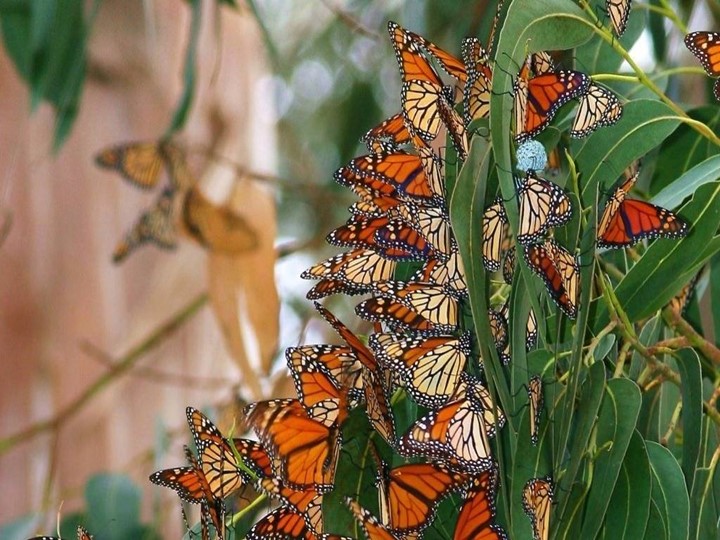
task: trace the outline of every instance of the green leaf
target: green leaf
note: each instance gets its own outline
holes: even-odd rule
[[[650,505],[652,486],[652,481],[649,462],[644,440],[638,432],[634,430],[624,459],[619,473],[616,485],[609,502],[609,511],[606,515],[601,537],[614,540],[635,540],[644,536],[650,512]]]
[[[700,440],[702,428],[703,403],[701,365],[697,353],[692,349],[687,348],[678,351],[676,361],[681,378],[682,406],[682,431],[683,435],[682,448],[682,466],[686,481],[691,492],[693,488],[693,473],[700,463]]]
[[[196,59],[199,36],[201,26],[202,2],[199,0],[190,0],[192,10],[191,15],[190,34],[188,44],[186,49],[183,76],[184,85],[182,95],[173,115],[169,129],[166,133],[167,138],[177,131],[184,127],[194,98],[196,81]]]
[[[645,531],[644,540],[668,540],[668,532],[657,505],[654,500],[650,500],[650,509],[649,518],[647,523],[647,527]]]
[[[583,521],[581,538],[594,538],[602,525],[616,482],[632,436],[634,432],[641,404],[641,393],[636,384],[627,379],[611,379],[607,385],[607,389],[599,413],[595,446],[598,453],[594,463],[595,472],[586,503],[586,512]]]
[[[680,214],[691,224],[688,236],[679,240],[671,240],[663,239],[654,241],[641,258],[630,270],[615,289],[615,294],[631,322],[645,318],[668,303],[672,297],[678,293],[685,282],[678,281],[678,276],[687,275],[689,280],[693,274],[714,252],[708,253],[707,247],[711,244],[716,251],[720,246],[711,242],[720,224],[720,182],[703,185],[694,195],[691,201],[682,208]],[[607,320],[607,315],[598,317],[596,324],[601,328]]]
[[[136,531],[140,524],[140,509],[141,493],[140,489],[128,476],[120,474],[100,473],[90,478],[85,487],[85,498],[87,506],[88,522],[88,529],[92,531],[105,531],[102,537],[111,540],[122,540],[131,537],[131,532]],[[113,527],[108,527],[108,523],[113,523]]]
[[[655,195],[652,200],[653,204],[670,209],[677,207],[682,201],[697,191],[702,186],[717,181],[720,176],[720,155],[717,154],[696,165],[691,169],[687,171]]]
[[[717,473],[716,460],[711,468],[700,468],[696,469],[690,498],[691,502],[690,511],[690,534],[689,538],[700,540],[711,538],[717,538],[718,532],[718,518],[717,503],[715,499],[715,495],[714,484]]]
[[[689,498],[682,471],[678,462],[668,449],[655,442],[646,441],[646,447],[653,475],[653,482],[652,499],[658,510],[667,534],[666,539],[671,540],[688,540],[689,512]]]
[[[640,343],[646,347],[658,341],[661,331],[663,326],[659,314],[646,322],[643,326],[638,339]],[[634,350],[632,354],[630,368],[628,372],[629,379],[636,380],[640,374],[646,363],[644,358],[638,351]],[[642,397],[645,401],[645,396]]]
[[[649,18],[648,25],[650,32],[656,62],[661,65],[665,63],[667,52],[667,40],[665,24],[666,19],[665,16],[655,11],[649,11]],[[650,6],[660,7],[662,4],[661,0],[650,0]],[[639,10],[631,10],[634,12]]]

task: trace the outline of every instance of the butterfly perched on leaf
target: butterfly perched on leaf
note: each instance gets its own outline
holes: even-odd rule
[[[534,540],[546,540],[549,538],[551,505],[553,500],[553,488],[551,478],[535,478],[528,481],[524,486],[522,502],[524,510],[531,522]]]
[[[684,42],[687,47],[700,61],[707,74],[712,77],[716,77],[720,76],[720,33],[716,32],[702,31],[698,31],[687,34],[684,39]],[[714,94],[717,100],[720,100],[720,78],[714,83]]]
[[[626,178],[614,191],[607,203],[601,216],[597,231],[597,247],[618,248],[634,245],[642,239],[663,238],[675,238],[685,236],[688,231],[688,224],[679,216],[671,211],[641,200],[626,198],[639,177],[639,168],[631,171],[626,172]]]

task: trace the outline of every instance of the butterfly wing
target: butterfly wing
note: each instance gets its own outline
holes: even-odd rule
[[[501,527],[492,523],[495,517],[494,499],[496,486],[495,474],[487,470],[474,478],[466,495],[458,516],[452,540],[507,540],[507,535]]]
[[[551,480],[548,478],[536,478],[528,481],[523,490],[523,507],[532,524],[534,540],[546,540],[549,538],[551,505],[553,500],[553,489]]]
[[[611,125],[617,122],[621,118],[623,109],[621,104],[616,95],[599,85],[592,83],[589,87],[587,93],[582,96],[569,136],[576,138],[581,138],[590,134],[599,127]]]
[[[631,6],[631,0],[606,0],[605,7],[616,35],[621,36],[625,31],[629,17]]]
[[[152,189],[158,184],[163,165],[163,157],[159,144],[155,142],[147,143],[138,143],[134,142],[110,147],[97,154],[95,159],[96,164],[104,168],[115,169],[126,179],[134,185],[143,189]]]

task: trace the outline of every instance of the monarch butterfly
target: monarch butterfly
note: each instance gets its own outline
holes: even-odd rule
[[[504,530],[498,525],[491,523],[495,517],[495,510],[494,501],[496,486],[496,474],[491,471],[485,471],[473,479],[466,495],[458,516],[452,540],[507,540],[507,536]]]
[[[383,281],[375,284],[374,290],[378,295],[398,302],[413,310],[434,325],[437,331],[452,332],[458,328],[459,306],[457,299],[452,296],[445,287],[428,283],[417,282]]]
[[[579,270],[577,262],[574,257],[554,240],[546,240],[545,245],[536,244],[526,247],[525,254],[525,260],[532,271],[544,280],[548,293],[554,301],[569,318],[574,319],[577,314],[579,279]]]
[[[280,463],[281,478],[292,488],[301,490],[310,486],[320,493],[333,489],[335,471],[340,442],[340,434],[338,425],[329,427],[320,422],[309,417],[303,405],[296,399],[279,399],[253,403],[245,407],[244,412],[246,426],[253,428],[261,442]]]
[[[356,306],[355,311],[358,316],[365,320],[376,323],[387,323],[392,329],[418,331],[430,334],[435,333],[444,333],[441,329],[437,329],[435,324],[431,322],[420,314],[405,305],[405,304],[389,298],[380,297],[376,298],[371,298],[362,302]]]
[[[506,318],[493,308],[488,308],[488,312],[491,334],[499,357],[503,364],[507,365],[510,361],[509,348],[508,324]]]
[[[467,126],[472,120],[488,117],[490,108],[490,100],[492,81],[492,70],[488,53],[481,45],[479,39],[473,37],[464,39],[462,43],[462,57],[466,67],[467,79],[463,90],[464,112],[463,118]]]
[[[394,208],[402,203],[397,194],[391,195],[385,195],[382,193],[359,183],[348,185],[348,187],[359,197],[361,204],[371,205],[377,208],[382,212],[388,214],[388,215],[392,213]],[[375,217],[374,214],[369,217]]]
[[[448,287],[456,297],[463,297],[467,295],[467,284],[464,266],[456,242],[453,240],[451,244],[450,254],[446,256],[439,255],[430,255],[425,264],[411,277],[410,281],[417,281],[428,282],[433,284]]]
[[[597,231],[597,243],[599,247],[615,248],[631,246],[643,239],[660,237],[671,238],[685,236],[688,231],[687,223],[671,211],[640,200],[625,198],[638,178],[639,169],[617,187],[605,206]]]
[[[313,266],[302,273],[300,278],[307,279],[337,279],[356,286],[361,289],[369,288],[374,282],[387,279],[393,276],[396,266],[396,262],[382,258],[377,252],[371,249],[364,249],[360,248],[330,258]]]
[[[297,353],[295,348],[287,348],[285,353],[288,366],[294,382],[299,401],[304,405],[309,417],[330,428],[336,424],[342,424],[348,415],[346,400],[338,386],[334,376],[321,363],[309,361],[306,355]]]
[[[685,285],[677,295],[672,298],[668,305],[672,309],[682,315],[687,310],[696,288],[698,282],[703,273],[704,268],[701,268],[701,270],[695,274],[691,280]]]
[[[578,109],[570,131],[570,136],[576,138],[581,138],[590,134],[599,127],[613,125],[622,117],[623,109],[618,97],[610,91],[592,82],[589,86],[587,92],[581,97]]]
[[[368,288],[360,287],[343,280],[330,278],[328,279],[322,279],[311,288],[306,294],[306,298],[310,300],[318,300],[331,295],[338,294],[343,294],[352,296],[368,292]]]
[[[429,248],[422,237],[399,220],[391,221],[388,217],[368,218],[361,216],[353,216],[342,226],[337,228],[327,235],[326,239],[328,243],[341,247],[368,248],[374,249],[385,258],[396,260],[413,260],[424,257],[425,253]],[[375,235],[379,230],[383,230],[383,238],[389,238],[385,246],[379,245]],[[403,243],[399,241],[408,237],[408,241]],[[395,234],[401,239],[395,242]],[[409,249],[405,250],[397,246],[401,245]]]
[[[391,408],[387,400],[385,384],[385,374],[370,350],[341,321],[325,308],[316,302],[315,307],[325,319],[338,333],[350,348],[362,365],[362,380],[366,405],[366,412],[369,420],[374,429],[392,446],[395,441],[395,423]]]
[[[360,140],[366,144],[369,151],[374,152],[383,151],[388,148],[382,142],[389,140],[390,146],[395,148],[400,145],[410,142],[411,136],[406,127],[404,113],[398,113],[387,119],[368,131]]]
[[[511,246],[504,254],[502,271],[503,279],[507,284],[512,285],[512,282],[515,270],[516,262],[516,250],[514,246]]]
[[[403,81],[402,94],[402,107],[405,118],[412,131],[426,141],[433,141],[439,133],[441,124],[445,125],[458,152],[460,159],[464,160],[467,156],[468,144],[464,124],[453,106],[452,89],[445,87],[437,73],[424,56],[417,42],[402,28],[394,22],[388,22],[388,28],[401,72]]]
[[[491,272],[498,271],[503,250],[507,245],[509,238],[509,228],[508,221],[504,206],[501,197],[497,197],[491,206],[486,208],[483,214],[482,229],[483,236],[482,249],[483,262],[486,269]]]
[[[189,173],[182,151],[169,141],[161,141],[157,142],[134,142],[115,145],[103,150],[96,155],[95,161],[98,166],[109,169],[115,169],[126,179],[134,185],[143,189],[152,189],[158,184],[163,166],[167,166],[170,172],[171,184],[175,187],[186,188],[194,182]]]
[[[529,312],[526,327],[526,337],[525,346],[527,352],[537,344],[537,319],[532,307]],[[509,326],[509,301],[506,301],[497,311],[504,321],[506,326]],[[500,358],[509,361],[511,358],[510,340],[508,338],[505,349],[502,352]]]
[[[610,18],[611,23],[616,35],[621,36],[625,31],[629,16],[631,7],[631,0],[606,0],[605,4],[606,10]]]
[[[257,236],[255,232],[245,219],[226,205],[217,205],[207,199],[196,185],[185,192],[182,205],[181,222],[184,226],[186,231],[201,245],[217,252],[230,253],[237,253],[257,247]]]
[[[712,77],[716,77],[720,76],[720,33],[716,32],[700,31],[690,33],[685,36],[684,41],[687,47],[700,61],[707,74]],[[720,100],[720,78],[714,83],[714,94],[716,99]]]
[[[421,454],[445,460],[456,460],[470,472],[481,472],[493,467],[489,437],[494,436],[496,430],[504,425],[505,416],[492,400],[486,388],[476,380],[465,374],[450,402],[438,409],[429,413],[416,422],[398,442],[398,448],[401,454],[412,456]]]
[[[445,72],[461,83],[465,82],[467,78],[466,69],[466,65],[453,55],[444,50],[432,42],[417,34],[411,31],[405,30],[407,36],[418,45],[426,50],[438,63]]]
[[[358,215],[368,217],[383,217],[386,213],[383,209],[372,201],[360,200],[350,205],[348,209],[349,212],[354,215]]]
[[[265,516],[253,526],[246,536],[246,540],[353,540],[350,538],[332,534],[323,534],[319,536],[315,534],[307,524],[303,515],[297,512],[291,506],[281,506]]]
[[[93,538],[84,527],[78,525],[77,530],[77,540],[92,540]],[[37,536],[28,540],[63,540],[56,537],[44,536]]]
[[[256,441],[240,438],[234,438],[232,441],[233,445],[247,467],[255,473],[258,478],[266,478],[274,475],[273,464],[272,458],[264,447]]]
[[[550,523],[550,514],[551,504],[554,496],[552,482],[550,477],[532,479],[527,482],[523,490],[523,503],[524,511],[531,521],[534,540],[547,540],[549,537]]]
[[[343,186],[355,189],[356,186],[363,187],[370,190],[376,196],[381,196],[395,201],[399,204],[401,200],[399,192],[393,184],[376,175],[368,174],[363,173],[354,168],[346,166],[339,169],[334,173],[334,178],[337,183]]]
[[[525,179],[518,188],[519,210],[519,228],[516,239],[524,245],[538,240],[545,234],[548,228],[561,226],[567,223],[572,217],[572,206],[569,198],[562,189],[553,183],[543,178],[537,176],[534,172],[530,171],[526,175]]]
[[[360,524],[368,540],[401,540],[394,534],[374,516],[356,501],[346,497],[345,501],[355,518]]]
[[[469,477],[467,473],[451,471],[446,465],[438,463],[418,463],[399,466],[388,471],[386,475],[381,469],[379,482],[384,486],[380,490],[386,494],[386,499],[380,506],[385,506],[388,518],[387,525],[390,530],[405,535],[419,532],[426,528],[433,520],[437,506],[443,498],[467,484]]]
[[[449,216],[443,208],[436,207],[422,206],[410,203],[407,203],[398,207],[398,213],[402,219],[421,234],[434,250],[446,255],[450,254],[452,244],[454,241]]]
[[[260,488],[271,497],[280,499],[284,505],[290,506],[294,510],[304,516],[305,523],[309,526],[313,533],[323,533],[322,506],[323,495],[311,488],[303,490],[295,490],[283,485],[279,478],[266,478],[261,480],[260,484]]]
[[[444,163],[434,150],[419,136],[413,135],[411,139],[413,145],[421,162],[423,169],[431,190],[436,196],[435,205],[441,205],[441,202],[445,200],[445,176],[443,170]]]
[[[575,71],[554,71],[542,73],[530,78],[530,63],[526,62],[514,84],[514,98],[515,136],[516,142],[521,143],[536,136],[551,122],[560,107],[570,100],[584,94],[587,90],[591,79],[585,74]],[[545,63],[539,63],[542,67]]]
[[[437,186],[433,186],[425,172],[423,164],[419,156],[400,152],[388,153],[382,152],[354,158],[347,166],[357,174],[363,176],[368,176],[386,183],[393,187],[401,197],[414,200],[424,204],[436,204],[442,197],[442,192],[437,191]]]
[[[374,241],[385,257],[397,260],[408,260],[408,254],[410,260],[425,260],[429,255],[433,253],[433,247],[426,239],[426,237],[403,219],[391,219],[384,224],[378,227],[374,233]]]
[[[351,406],[361,398],[363,392],[362,373],[362,364],[351,348],[347,346],[329,345],[321,345],[305,345],[286,349],[286,357],[289,363],[296,365],[304,363],[308,365],[321,366],[322,370],[326,372],[333,384],[350,388],[349,399]]]
[[[166,188],[160,195],[151,209],[143,213],[121,242],[117,245],[113,253],[113,262],[117,264],[121,262],[133,251],[141,245],[149,241],[164,249],[175,249],[177,245],[177,233],[174,220],[174,209],[175,189]]]
[[[379,361],[388,369],[397,373],[404,382],[409,393],[418,404],[430,408],[437,408],[447,401],[456,389],[470,353],[470,336],[466,333],[459,338],[449,336],[424,338],[405,337],[389,334],[371,334],[369,343]]]
[[[537,445],[538,439],[538,434],[541,412],[542,414],[543,400],[542,380],[540,376],[535,375],[529,379],[527,390],[528,395],[530,414],[530,429],[531,441],[533,445]]]

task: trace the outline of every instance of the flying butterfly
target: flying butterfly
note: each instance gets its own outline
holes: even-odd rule
[[[589,86],[587,91],[580,99],[580,104],[577,110],[570,132],[570,136],[576,138],[581,138],[587,136],[600,127],[612,125],[619,121],[622,116],[623,110],[621,102],[616,95],[609,90],[593,82]]]
[[[548,293],[553,300],[569,318],[574,319],[577,314],[579,290],[579,268],[575,257],[553,240],[549,238],[543,245],[535,244],[525,247],[525,260],[531,270],[543,279]]]
[[[688,231],[688,224],[676,214],[671,211],[641,200],[626,198],[637,180],[639,173],[639,168],[621,183],[615,190],[608,201],[603,211],[597,231],[597,243],[598,247],[617,248],[630,246],[646,238],[650,239],[659,237],[668,238],[684,237]]]
[[[518,187],[519,213],[519,222],[517,236],[518,241],[525,245],[536,241],[543,237],[549,228],[559,227],[569,222],[572,216],[572,207],[570,199],[561,188],[546,179],[539,177],[534,172],[528,172]]]
[[[175,212],[174,208],[175,190],[167,188],[160,195],[151,209],[143,213],[121,242],[115,248],[113,255],[113,262],[117,264],[123,261],[134,250],[145,243],[150,241],[159,247],[170,250],[177,247],[177,233],[174,216]]]
[[[276,478],[265,478],[260,481],[260,489],[266,493],[272,498],[280,500],[282,504],[290,507],[304,517],[304,521],[308,525],[312,532],[317,534],[323,532],[322,506],[323,496],[311,487],[301,490],[296,490],[284,485],[280,479]]]
[[[519,143],[532,138],[545,129],[552,120],[560,107],[570,100],[580,96],[586,92],[590,83],[590,78],[581,72],[573,71],[557,71],[544,72],[530,78],[531,60],[524,64],[514,84],[514,99],[515,141]],[[544,66],[545,62],[536,62],[536,65]]]
[[[498,196],[493,203],[484,210],[482,221],[482,232],[483,236],[482,247],[483,264],[488,271],[493,272],[497,271],[500,267],[500,263],[502,256],[504,250],[508,249],[509,239],[509,225],[502,198]]]
[[[687,47],[700,61],[707,74],[712,77],[716,77],[720,76],[720,33],[716,32],[702,31],[698,31],[687,34],[684,39],[684,42]],[[720,78],[714,83],[714,94],[717,100],[720,100]]]
[[[496,473],[492,471],[486,471],[474,477],[466,494],[458,516],[452,540],[508,540],[505,532],[499,525],[492,523],[495,517],[495,510],[494,501],[496,490]]]
[[[470,353],[470,339],[467,333],[458,338],[450,336],[422,338],[406,337],[388,333],[381,334],[375,333],[370,336],[369,343],[379,361],[388,369],[398,374],[404,383],[413,400],[424,407],[437,408],[447,401],[455,392]]]
[[[553,500],[553,488],[551,478],[535,478],[528,481],[523,490],[523,507],[526,514],[530,520],[532,525],[534,540],[546,540],[549,538],[551,505]]]
[[[445,86],[435,70],[425,57],[417,41],[401,27],[393,22],[388,22],[388,29],[402,75],[403,84],[402,91],[402,106],[404,115],[410,130],[426,141],[433,141],[439,133],[441,125],[445,125],[458,152],[459,157],[463,160],[467,157],[468,143],[464,124],[454,108],[453,89]]]

